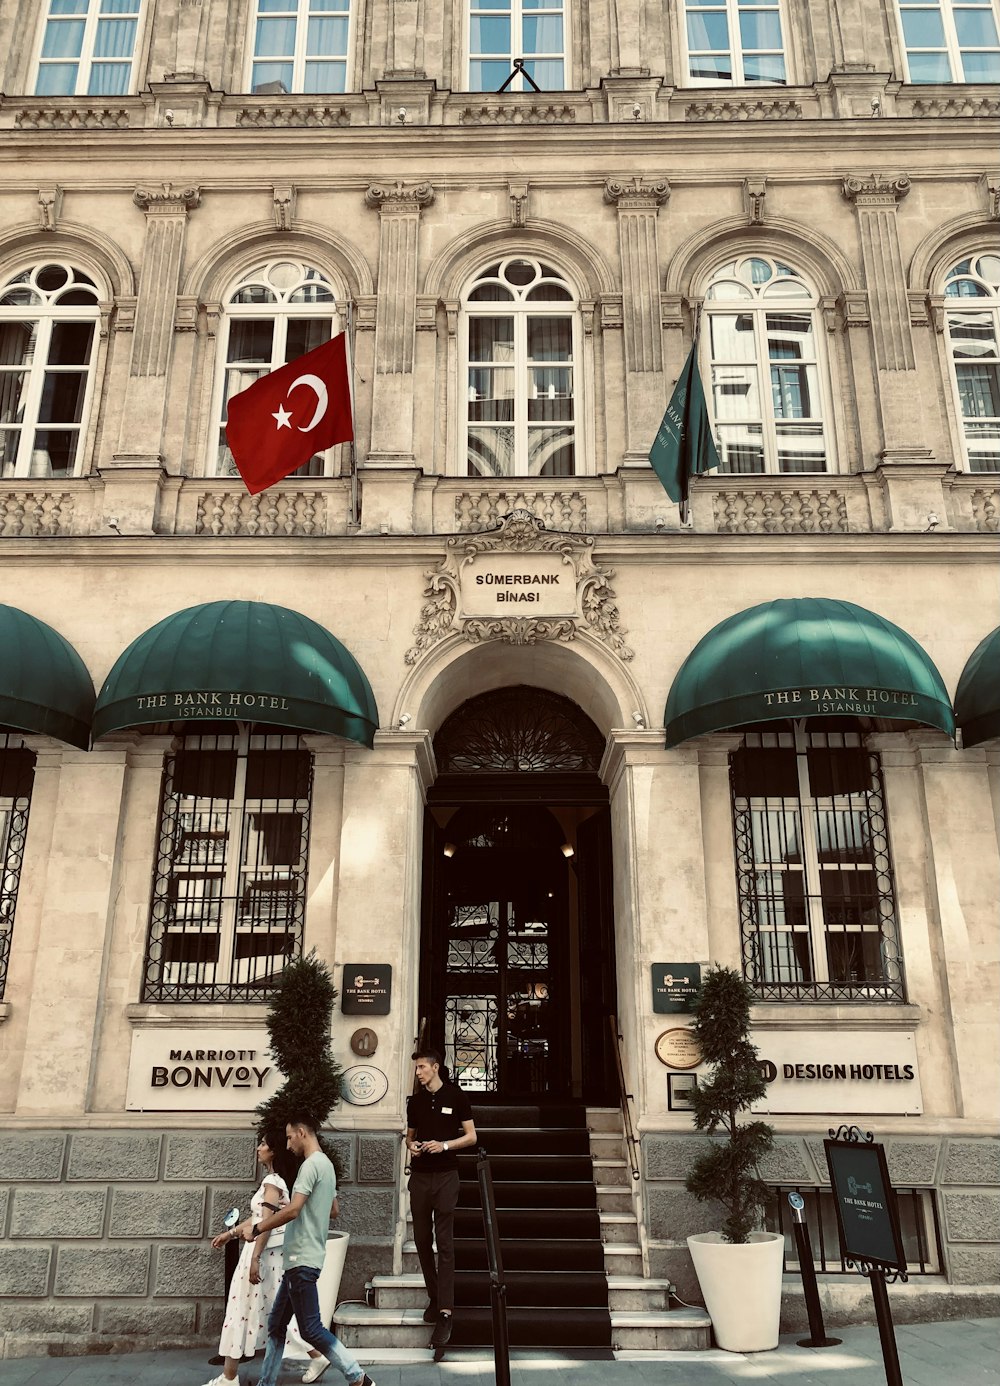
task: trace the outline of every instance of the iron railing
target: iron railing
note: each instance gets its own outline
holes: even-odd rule
[[[509,1337],[506,1306],[506,1287],[497,1214],[490,1165],[485,1150],[480,1146],[477,1156],[477,1175],[481,1199],[490,1283],[495,1369],[496,1386],[510,1386]]]
[[[622,1054],[622,1040],[616,1015],[608,1015],[608,1021],[611,1031],[613,1049],[626,1145],[632,1178],[638,1182],[640,1175],[638,1152],[638,1141],[633,1124],[630,1104],[634,1101],[634,1097],[628,1090],[624,1069]]]

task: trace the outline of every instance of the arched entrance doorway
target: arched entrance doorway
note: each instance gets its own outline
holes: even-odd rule
[[[546,690],[522,685],[491,691],[467,701],[444,722],[433,743],[440,775],[429,793],[425,820],[420,1012],[429,1042],[441,1047],[456,1079],[479,1100],[576,1099],[595,1105],[617,1100],[607,1017],[616,1010],[609,798],[598,773],[605,737],[574,702]]]

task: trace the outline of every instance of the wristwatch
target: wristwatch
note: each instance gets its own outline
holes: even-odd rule
[[[449,1150],[449,1143],[444,1141],[443,1146],[443,1151],[447,1153]]]

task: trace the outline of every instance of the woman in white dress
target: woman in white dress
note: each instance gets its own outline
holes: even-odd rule
[[[285,1231],[284,1227],[261,1234],[253,1243],[243,1242],[238,1264],[232,1278],[218,1352],[225,1358],[223,1372],[205,1386],[228,1386],[239,1382],[238,1369],[241,1359],[249,1358],[266,1345],[268,1316],[282,1277],[282,1247]],[[287,1205],[300,1161],[286,1149],[284,1132],[264,1131],[255,1152],[264,1172],[261,1184],[251,1201],[251,1215],[255,1222]],[[213,1248],[221,1248],[237,1234],[227,1230],[212,1239]],[[314,1349],[309,1356],[318,1356]]]

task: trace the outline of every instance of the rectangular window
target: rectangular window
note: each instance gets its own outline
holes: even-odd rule
[[[684,12],[684,34],[687,51],[689,83],[699,85],[787,84],[787,76],[783,40],[780,0],[686,0]]]
[[[147,1001],[265,1000],[288,959],[301,953],[305,901],[312,758],[295,735],[252,735],[245,730],[233,735],[189,735],[165,761],[143,999]]]
[[[286,93],[333,94],[346,92],[351,0],[257,0],[250,88],[253,93],[261,95]]]
[[[949,312],[947,322],[948,338],[954,369],[969,471],[1000,473],[1000,346],[998,342],[998,317],[995,308],[986,308],[980,311]]]
[[[905,1000],[901,959],[898,950],[895,902],[879,758],[864,748],[860,732],[804,731],[797,723],[792,730],[748,732],[743,746],[731,759],[731,779],[745,975],[761,999],[835,1001],[860,998],[883,1001]]]
[[[469,21],[469,91],[498,92],[511,76],[515,57],[523,60],[523,69],[541,91],[557,91],[566,89],[566,0],[470,0]],[[506,89],[512,91],[532,91],[531,83],[517,74]]]
[[[42,36],[34,94],[44,96],[123,96],[134,90],[133,67],[140,16],[140,0],[49,0]]]
[[[35,755],[24,747],[19,737],[12,735],[0,735],[0,1001],[4,996],[33,782]]]
[[[829,1275],[857,1275],[856,1271],[847,1267],[841,1258],[834,1196],[830,1190],[792,1186],[779,1186],[774,1189],[772,1200],[765,1210],[765,1226],[767,1230],[782,1233],[785,1239],[784,1268],[786,1272],[798,1271],[800,1267],[791,1212],[787,1197],[790,1192],[800,1192],[805,1200],[805,1213],[815,1268],[819,1273]],[[941,1273],[940,1240],[933,1192],[929,1189],[897,1188],[895,1192],[908,1275],[933,1275]]]
[[[898,0],[898,16],[906,58],[907,78],[912,83],[995,83],[1000,81],[1000,3],[996,0]]]

